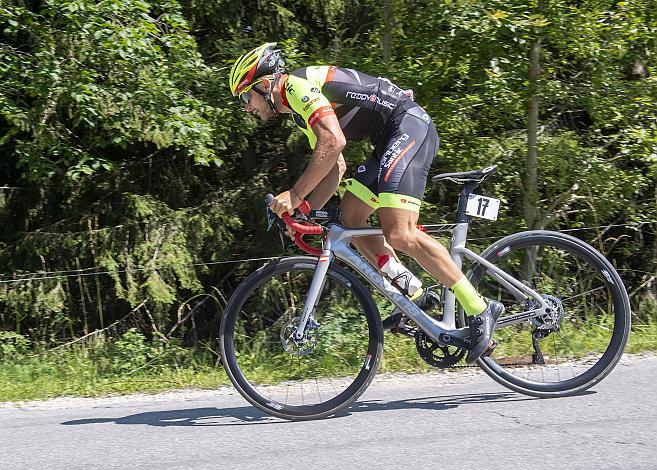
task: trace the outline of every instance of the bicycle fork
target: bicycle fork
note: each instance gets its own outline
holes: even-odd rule
[[[303,339],[305,332],[306,326],[313,313],[316,308],[325,284],[327,272],[334,256],[331,250],[331,243],[328,236],[323,239],[323,246],[322,253],[319,258],[304,305],[303,311],[296,331],[294,335],[294,340],[299,341]]]

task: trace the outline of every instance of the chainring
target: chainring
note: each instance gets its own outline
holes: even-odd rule
[[[416,348],[421,358],[427,363],[433,367],[440,368],[448,368],[457,364],[466,354],[466,350],[452,346],[442,346],[427,335],[423,331],[418,330],[415,335]]]

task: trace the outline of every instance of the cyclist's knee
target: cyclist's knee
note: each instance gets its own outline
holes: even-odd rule
[[[395,226],[391,228],[384,228],[384,235],[387,242],[395,249],[406,253],[410,253],[414,252],[414,249],[417,244],[417,234],[415,230],[409,230],[404,226]]]

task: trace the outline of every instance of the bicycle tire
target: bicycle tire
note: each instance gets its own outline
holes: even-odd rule
[[[228,302],[221,324],[220,343],[223,364],[230,380],[244,398],[259,409],[273,416],[291,420],[307,420],[328,417],[345,409],[367,389],[378,369],[383,349],[383,332],[378,310],[370,292],[357,277],[345,269],[332,263],[327,274],[327,280],[317,303],[315,312],[320,324],[312,352],[306,355],[301,351],[290,351],[291,347],[284,341],[288,330],[283,321],[289,317],[302,310],[301,305],[296,305],[294,309],[287,308],[277,319],[278,310],[267,320],[258,320],[263,326],[262,330],[248,335],[235,334],[236,330],[247,328],[247,311],[256,307],[260,318],[265,317],[267,309],[274,309],[272,300],[265,303],[259,300],[262,294],[289,297],[293,302],[298,297],[305,299],[306,285],[318,262],[317,258],[300,256],[278,260],[265,265],[246,278],[238,287]],[[297,385],[293,374],[303,374],[301,362],[303,357],[304,370],[316,366],[312,361],[322,361],[326,356],[320,352],[329,350],[347,364],[344,356],[350,354],[354,357],[349,364],[355,364],[353,368],[358,371],[354,379],[338,379],[347,384],[342,392],[338,393],[331,378],[322,378],[317,374],[306,383],[315,382],[320,402],[304,404],[304,379],[300,380],[302,404],[288,404],[290,386]],[[256,365],[251,367],[243,353],[235,350],[243,347],[252,357],[254,345],[248,342],[257,336],[274,339],[269,342],[262,367],[271,367],[282,374],[286,373],[282,367],[276,368],[274,362],[289,363],[291,369],[297,356],[299,363],[299,371],[288,371],[294,377],[279,384],[257,381],[252,376],[251,369],[258,370]],[[321,387],[327,386],[327,379],[337,395],[328,400],[323,399]],[[358,334],[356,344],[349,344],[349,335],[361,327],[366,328],[367,339]],[[273,398],[275,389],[280,392],[287,386],[285,401]],[[364,354],[366,342],[366,352],[362,358],[355,357],[355,348]],[[280,280],[286,280],[286,293],[275,287],[285,284]],[[333,302],[329,296],[332,292],[338,297]],[[345,351],[337,351],[340,345],[345,345]],[[332,341],[338,342],[344,337],[341,344],[328,344]],[[337,327],[342,337],[334,333]],[[349,325],[346,320],[354,320]],[[280,329],[280,336],[275,336]]]
[[[556,341],[563,341],[562,349],[572,349],[573,357],[562,362],[564,368],[571,368],[574,376],[562,381],[559,360],[552,359],[552,363],[526,365],[528,371],[534,366],[545,376],[546,369],[553,377],[556,369],[558,380],[543,382],[529,379],[530,372],[525,379],[519,375],[522,364],[514,364],[512,360],[505,361],[509,364],[506,368],[504,358],[500,358],[496,351],[492,356],[478,359],[478,364],[488,375],[503,386],[527,395],[544,398],[568,396],[583,392],[601,381],[611,372],[620,359],[628,339],[631,323],[631,309],[627,292],[620,277],[612,265],[593,247],[571,236],[557,232],[535,230],[517,233],[504,238],[488,247],[480,256],[494,264],[513,264],[507,260],[521,249],[529,249],[538,254],[543,246],[542,256],[548,259],[547,248],[554,248],[556,264],[570,265],[574,267],[562,268],[551,266],[551,270],[575,271],[575,265],[583,274],[586,267],[591,270],[582,285],[583,293],[579,294],[578,306],[571,313],[570,323],[564,323],[566,310],[564,308],[558,331],[551,333],[555,341],[555,352],[559,348]],[[595,358],[601,351],[589,351],[581,359],[568,339],[557,340],[566,330],[577,331],[580,324],[582,344],[593,339],[581,325],[592,325],[592,332],[609,330],[609,326],[603,325],[603,319],[586,317],[582,310],[604,311],[605,301],[602,296],[607,293],[606,309],[613,308],[613,332],[608,336],[606,348],[600,357]],[[472,284],[481,289],[486,269],[476,263],[468,274]],[[554,304],[563,306],[564,302],[550,292],[548,288],[538,294],[546,293]],[[578,288],[580,284],[571,282],[561,288],[565,290]],[[583,372],[574,375],[577,367],[587,367]],[[574,257],[570,261],[557,250],[563,250],[563,254],[569,254]],[[534,279],[546,280],[549,276],[541,274]],[[539,260],[538,256],[531,262],[537,266],[543,259]],[[596,361],[590,368],[586,365],[586,361]],[[581,302],[589,302],[585,296],[595,298],[587,304]],[[593,274],[598,275],[599,279],[594,281]],[[577,297],[571,296],[572,303]],[[596,321],[603,326],[596,326]]]

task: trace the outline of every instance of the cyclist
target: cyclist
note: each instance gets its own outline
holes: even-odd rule
[[[398,250],[412,257],[435,278],[453,292],[467,314],[470,329],[471,347],[466,357],[468,363],[489,352],[493,344],[491,339],[495,324],[505,307],[499,302],[482,298],[451,259],[447,250],[437,241],[416,227],[430,166],[438,150],[439,138],[431,118],[413,99],[412,91],[402,89],[386,78],[371,76],[355,70],[329,65],[304,67],[286,74],[283,58],[275,43],[266,43],[246,53],[236,60],[230,73],[229,82],[231,93],[242,100],[245,111],[265,121],[289,114],[308,138],[313,152],[308,166],[292,187],[276,196],[269,208],[280,216],[285,211],[292,214],[305,198],[313,208],[320,209],[335,192],[346,170],[346,165],[341,152],[347,141],[369,139],[374,147],[372,155],[358,167],[354,178],[347,181],[347,191],[341,203],[343,221],[347,227],[365,227],[371,213],[377,210],[384,235],[354,239],[355,246],[371,263],[384,271],[388,262],[395,263],[397,273],[401,269],[394,250]],[[422,309],[429,306],[433,299],[419,288],[411,297]],[[382,323],[390,330],[402,321],[401,313],[395,312]]]

